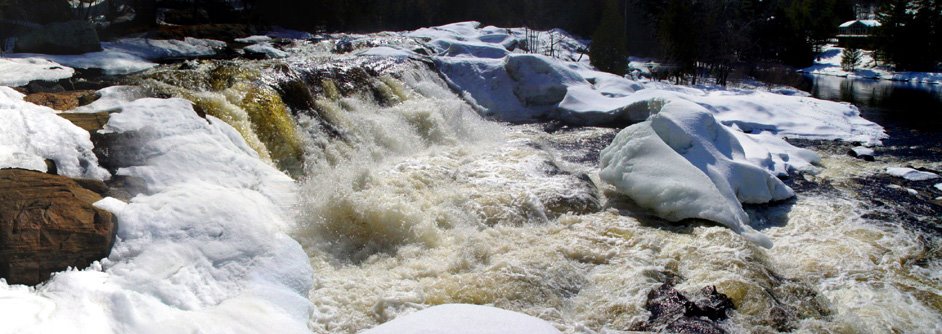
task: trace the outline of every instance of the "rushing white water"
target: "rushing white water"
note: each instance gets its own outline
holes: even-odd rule
[[[293,235],[307,248],[316,277],[310,296],[315,307],[309,326],[316,333],[356,332],[429,306],[446,303],[488,304],[541,317],[568,333],[625,331],[637,328],[649,315],[644,306],[649,291],[671,277],[679,278],[678,289],[691,293],[711,284],[732,298],[738,309],[721,326],[732,332],[931,332],[941,330],[939,259],[925,254],[938,249],[916,233],[889,222],[881,225],[861,217],[868,209],[844,180],[869,171],[847,172],[856,161],[841,157],[826,157],[820,180],[833,181],[836,191],[800,194],[794,203],[748,210],[777,247],[767,250],[749,243],[724,227],[694,223],[673,224],[635,213],[632,204],[608,186],[599,186],[592,143],[610,140],[611,130],[586,128],[549,134],[533,126],[506,126],[482,120],[429,69],[415,67],[381,80],[398,90],[403,100],[386,107],[366,96],[319,100],[328,120],[343,129],[343,140],[329,137],[312,117],[300,119],[308,137],[307,178],[302,182],[301,227]],[[600,198],[603,208],[592,205]]]

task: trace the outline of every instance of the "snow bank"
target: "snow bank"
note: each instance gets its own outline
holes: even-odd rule
[[[902,167],[891,167],[886,169],[887,174],[897,177],[903,178],[910,181],[920,181],[933,180],[938,178],[940,176],[934,173],[921,171],[910,168]]]
[[[132,167],[122,168],[117,173],[143,179],[147,192],[126,203],[109,198],[95,204],[116,214],[119,222],[118,239],[109,257],[85,269],[58,273],[47,283],[34,289],[0,283],[0,299],[4,299],[4,313],[10,321],[4,323],[4,330],[20,333],[77,332],[121,332],[146,333],[193,332],[256,333],[260,332],[309,333],[306,325],[310,312],[310,303],[307,297],[313,275],[306,253],[284,232],[292,225],[287,207],[293,203],[294,181],[278,170],[260,161],[232,127],[213,117],[199,118],[187,100],[140,99],[120,106],[120,112],[113,114],[104,131],[122,134],[130,142],[118,149]]]
[[[935,84],[942,84],[942,73],[928,72],[896,72],[885,66],[878,66],[873,56],[873,51],[866,50],[862,50],[862,55],[860,63],[856,70],[851,72],[843,70],[841,66],[844,48],[839,47],[832,45],[827,45],[816,59],[813,65],[801,70],[803,72],[818,75],[823,75],[856,78],[878,79],[916,83]]]
[[[832,140],[836,139],[876,144],[887,135],[882,127],[861,117],[859,109],[851,104],[821,100],[810,97],[783,95],[761,91],[721,90],[712,90],[680,95],[680,97],[702,105],[714,113],[717,119],[727,125],[735,125],[744,131],[752,133],[767,132],[783,137],[825,140]]]
[[[208,39],[202,39],[187,37],[183,40],[162,40],[139,38],[120,39],[114,42],[107,43],[103,43],[102,47],[106,49],[120,50],[125,52],[145,59],[156,60],[171,58],[182,58],[203,57],[215,55],[218,50],[226,47],[226,43],[221,41]]]
[[[738,136],[721,124],[705,109],[691,102],[673,101],[666,104],[647,121],[630,126],[618,134],[611,145],[601,152],[601,178],[641,206],[670,221],[677,221],[693,218],[705,219],[725,225],[749,240],[765,247],[771,247],[771,241],[748,226],[749,218],[740,203],[766,203],[794,197],[794,192],[768,171],[749,162]]]
[[[272,37],[264,35],[255,35],[247,37],[234,39],[235,42],[250,44],[269,42],[273,41]]]
[[[431,307],[415,313],[400,317],[377,327],[363,332],[363,334],[446,334],[556,334],[561,333],[547,322],[534,317],[519,313],[486,306],[459,304],[448,304]]]
[[[122,50],[117,50],[107,47],[107,43],[103,43],[104,49],[103,51],[88,53],[80,55],[56,55],[34,54],[11,54],[10,57],[29,57],[42,58],[69,66],[74,68],[85,69],[101,69],[107,75],[123,75],[143,71],[151,68],[157,66],[157,64],[133,54],[130,54]]]
[[[93,147],[89,133],[57,115],[54,110],[23,101],[23,95],[9,87],[0,87],[0,168],[20,168],[47,172],[47,167],[44,160],[49,159],[55,161],[59,174],[71,177],[104,180],[110,179],[110,174],[99,166],[97,158],[92,151]]]
[[[11,54],[6,55],[7,57],[32,59],[41,58],[75,68],[86,69],[101,69],[106,75],[123,75],[143,71],[158,65],[154,61],[173,58],[188,58],[212,56],[219,50],[226,47],[226,42],[207,39],[187,38],[183,40],[159,40],[140,38],[130,38],[109,42],[101,42],[103,51],[88,53],[80,55]]]
[[[480,28],[476,22],[465,22],[440,27],[419,29],[407,35],[428,40],[427,44],[438,52],[434,60],[453,88],[459,91],[486,116],[508,122],[527,122],[553,120],[584,126],[620,126],[644,121],[650,114],[653,100],[687,100],[704,106],[726,125],[735,125],[744,132],[757,134],[766,132],[776,136],[815,139],[842,139],[876,144],[886,136],[881,127],[860,117],[859,109],[849,104],[825,101],[798,94],[781,94],[750,90],[702,89],[658,83],[642,83],[595,70],[584,61],[568,61],[564,58],[521,53],[517,45],[525,40],[522,31],[490,27]],[[562,38],[560,44],[573,44],[562,48],[570,51],[585,46],[570,38]]]
[[[17,59],[0,58],[0,86],[23,86],[34,80],[51,81],[55,81],[72,77],[74,70],[70,68],[49,60],[32,57]]]

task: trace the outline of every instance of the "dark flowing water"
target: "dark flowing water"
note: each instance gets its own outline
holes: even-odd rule
[[[864,117],[883,126],[890,136],[886,143],[890,145],[913,141],[925,143],[929,138],[938,143],[942,136],[942,85],[919,84],[881,80],[861,79],[853,79],[829,76],[811,76],[808,86],[804,88],[815,97],[828,100],[848,102],[859,107]]]

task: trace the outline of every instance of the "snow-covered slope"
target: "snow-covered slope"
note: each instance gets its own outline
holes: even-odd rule
[[[291,178],[261,161],[232,127],[214,117],[200,118],[186,100],[142,99],[120,104],[104,130],[123,136],[128,144],[114,148],[128,167],[119,169],[118,174],[143,179],[145,193],[135,197],[128,204],[109,197],[95,204],[114,213],[119,220],[118,239],[109,257],[89,267],[55,274],[48,282],[35,288],[0,283],[0,311],[5,316],[0,332],[19,333],[105,333],[112,332],[135,333],[200,332],[235,333],[306,333],[310,307],[307,293],[311,286],[313,275],[307,256],[298,243],[284,232],[293,225],[287,208],[293,201],[295,184]],[[37,128],[31,124],[3,122],[26,131]],[[44,115],[43,111],[27,110],[15,113]],[[45,118],[43,124],[59,124]]]

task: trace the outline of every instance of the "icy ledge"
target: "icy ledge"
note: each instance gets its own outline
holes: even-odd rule
[[[740,203],[766,203],[791,198],[796,194],[768,170],[757,166],[747,155],[741,139],[750,139],[719,123],[709,111],[697,104],[678,100],[666,103],[646,121],[625,128],[601,154],[601,178],[642,207],[669,221],[677,221],[694,218],[712,221],[728,227],[752,242],[767,248],[773,247],[770,239],[748,226],[749,218]]]

